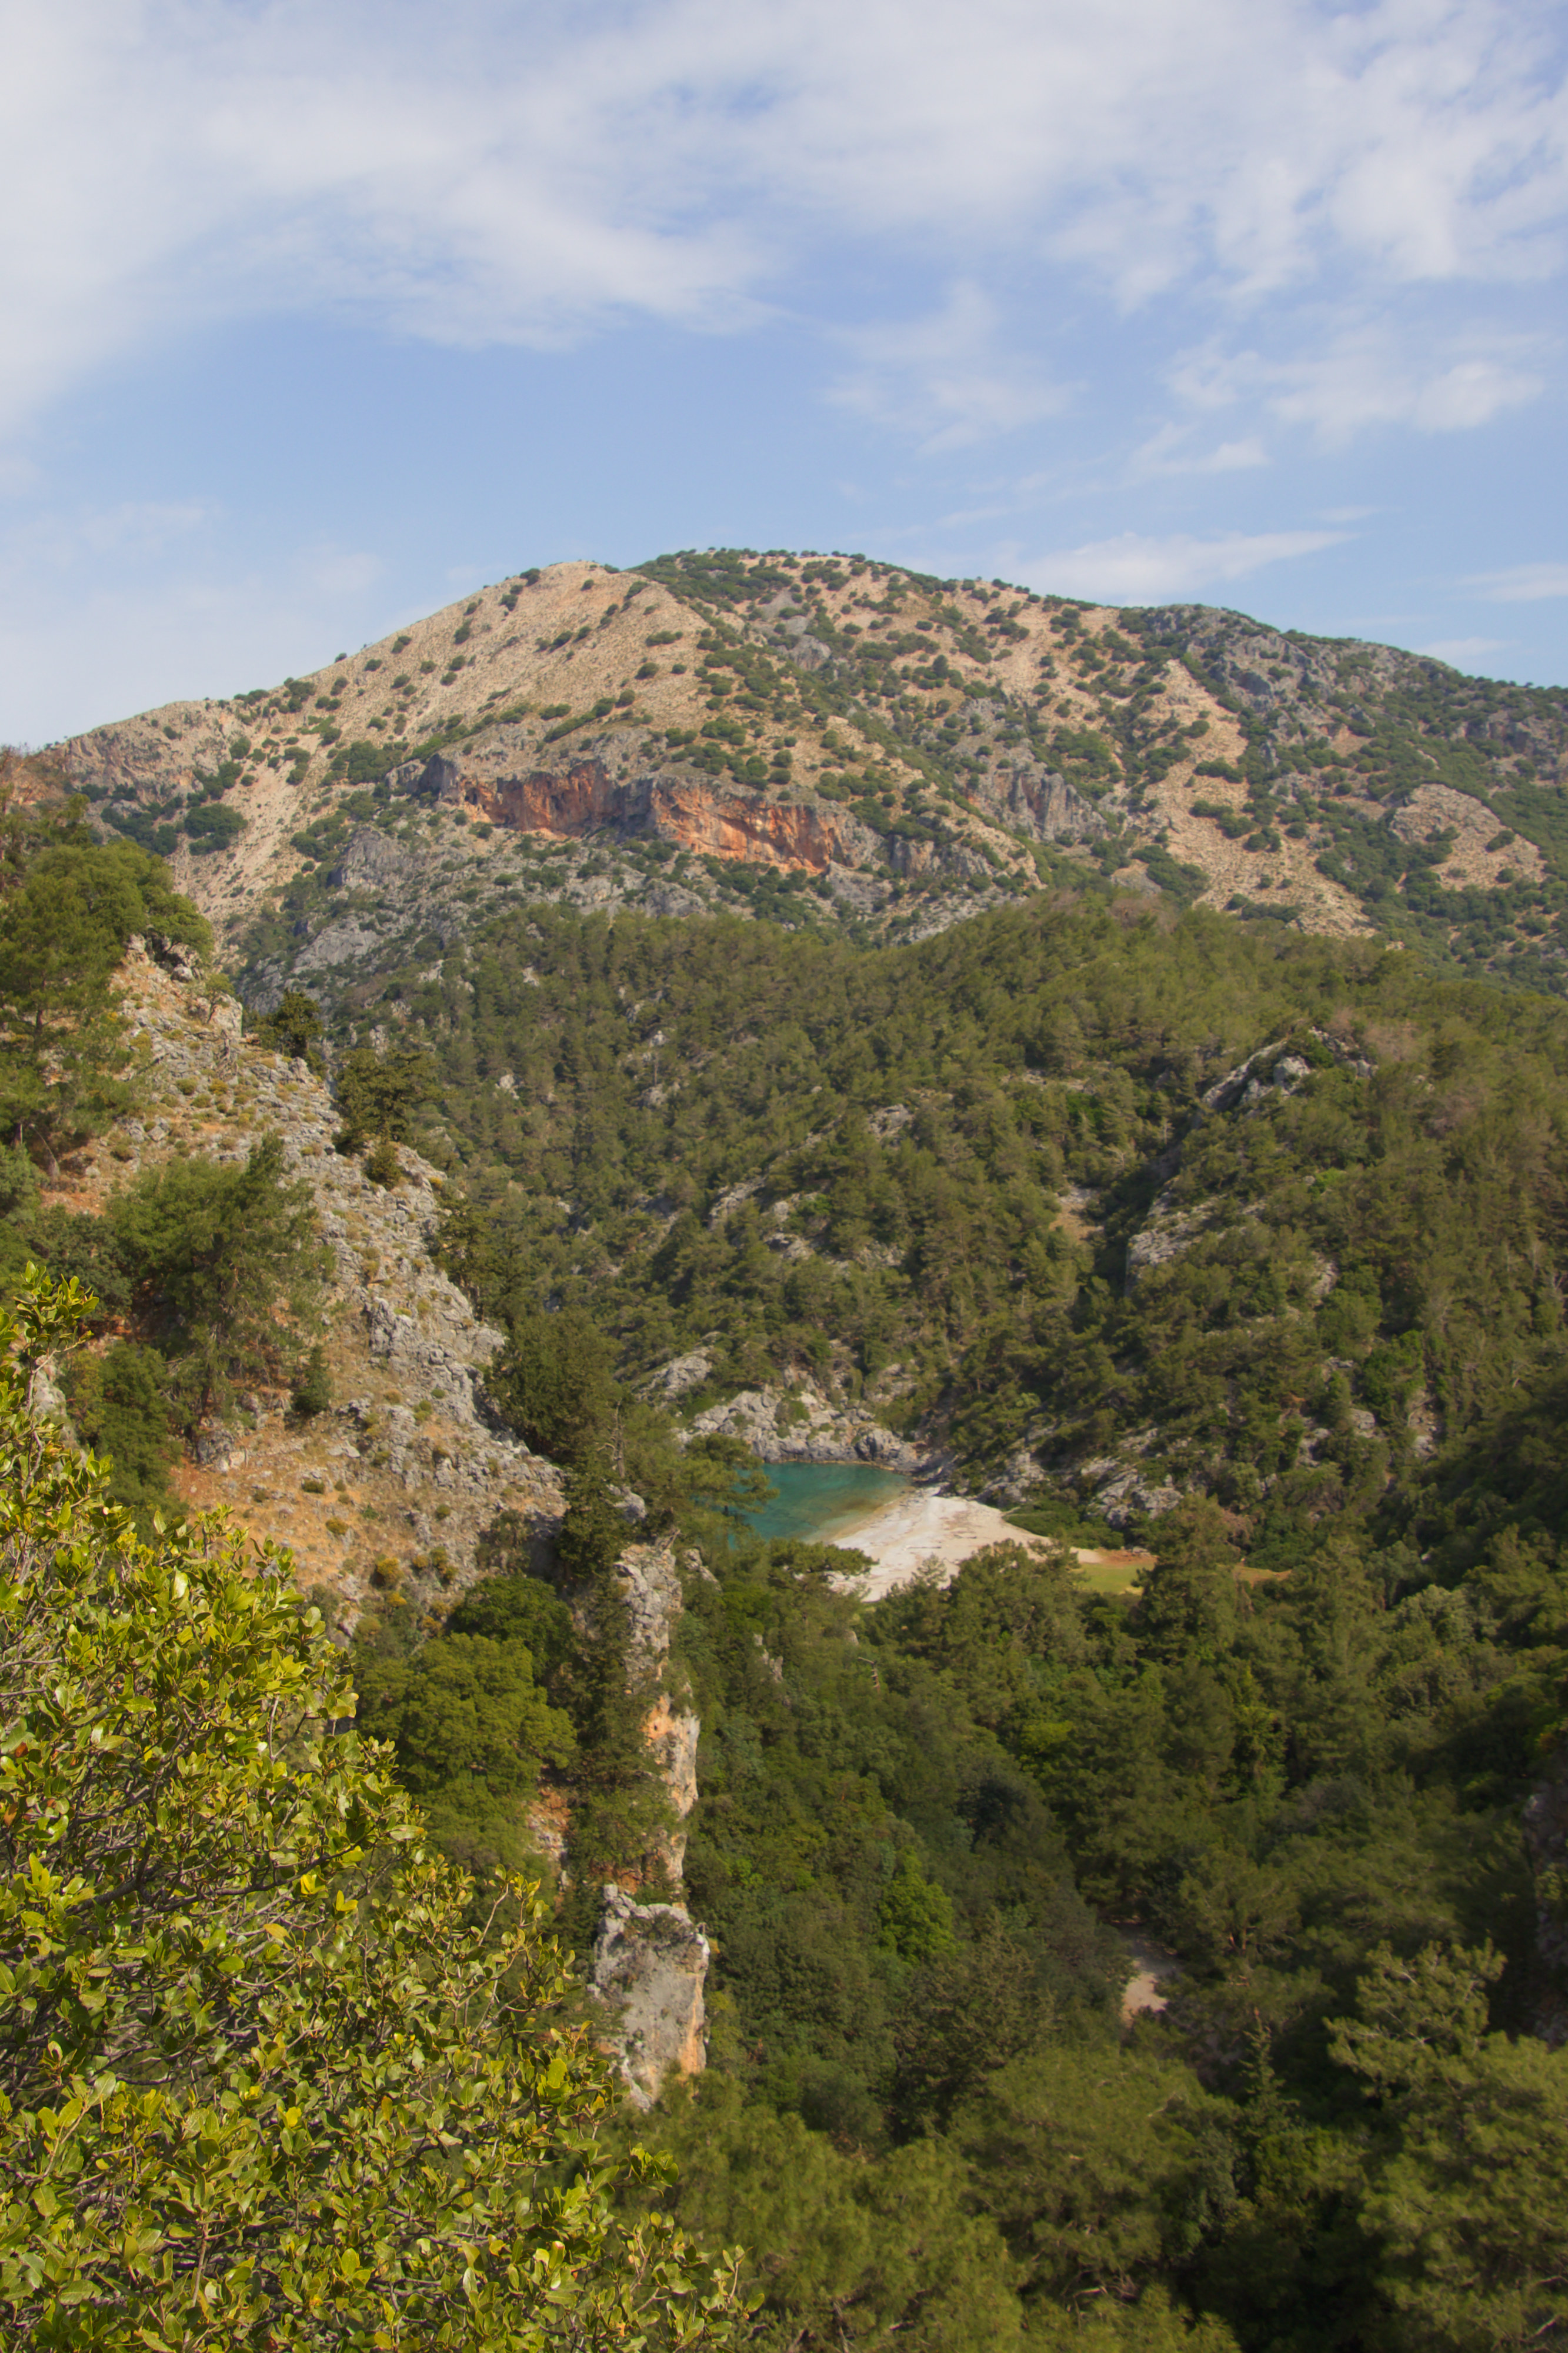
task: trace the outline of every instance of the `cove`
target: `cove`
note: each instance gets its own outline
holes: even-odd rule
[[[762,1537],[825,1543],[853,1542],[852,1529],[909,1489],[910,1479],[879,1467],[858,1463],[783,1462],[762,1465],[774,1493],[762,1510],[745,1514],[748,1523]]]

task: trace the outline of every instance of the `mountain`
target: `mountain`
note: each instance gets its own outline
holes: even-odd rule
[[[522,572],[312,675],[219,702],[177,703],[71,739],[58,755],[100,825],[161,851],[211,919],[250,999],[268,1002],[295,976],[328,998],[441,951],[485,913],[519,898],[668,914],[725,908],[803,925],[915,938],[1040,890],[1115,887],[1329,935],[1384,934],[1458,969],[1563,993],[1568,882],[1568,694],[1468,678],[1439,662],[1356,641],[1314,638],[1199,606],[1120,611],[978,581],[942,581],[867,559],[723,552],[672,555],[624,573],[586,562]]]
[[[622,575],[583,565],[520,578],[310,681],[100,732],[61,750],[96,831],[37,764],[0,773],[0,1189],[6,1281],[80,1275],[100,1303],[63,1399],[136,1509],[227,1499],[353,1630],[357,1705],[449,1852],[477,1864],[566,1848],[557,1926],[592,1964],[634,2088],[709,2062],[638,2126],[681,2169],[647,2189],[715,2242],[749,2244],[758,2348],[1121,2346],[1194,2353],[1545,2344],[1563,2332],[1567,2164],[1568,1560],[1561,1434],[1568,1380],[1568,1013],[1559,983],[1561,697],[1478,683],[1403,654],[1277,637],[1227,614],[1111,614],[815,558],[682,557]],[[752,1435],[773,1447],[921,1456],[1063,1547],[1007,1546],[870,1604],[835,1580],[844,1556],[741,1528]],[[1150,1546],[1135,1591],[1097,1588],[1069,1557],[1114,1525]],[[146,852],[164,846],[213,918],[250,1006],[227,1000],[205,928]],[[1153,2015],[1122,2004],[1131,1966],[1161,1979]]]
[[[1345,1116],[1365,1124],[1397,1071],[1451,1104],[1533,1102],[1563,1066],[1558,1029],[1492,999],[1564,991],[1566,696],[1494,684],[1389,649],[1288,634],[1198,606],[1117,612],[981,582],[943,582],[861,558],[717,553],[666,557],[626,573],[582,563],[522,573],[308,679],[97,730],[59,750],[100,829],[160,850],[206,913],[253,1009],[297,985],[321,1003],[337,1051],[426,1050],[441,1078],[419,1132],[450,1176],[447,1258],[498,1325],[571,1305],[607,1334],[623,1375],[707,1417],[750,1395],[734,1429],[827,1416],[844,1446],[921,1449],[1005,1502],[1033,1497],[1117,1525],[1194,1485],[1237,1496],[1259,1525],[1361,1412],[1392,1460],[1468,1421],[1517,1366],[1497,1314],[1476,1321],[1469,1374],[1440,1298],[1459,1253],[1491,1303],[1535,1295],[1514,1273],[1479,1195],[1469,1245],[1436,1208],[1405,1276],[1383,1246],[1364,1271],[1386,1304],[1351,1345],[1337,1270],[1366,1249],[1344,1226],[1348,1200],[1435,1182],[1403,1112],[1354,1175],[1290,1102],[1346,1092]],[[1258,1364],[1290,1325],[1305,1354],[1275,1405],[1301,1424],[1302,1461],[1282,1471]],[[1505,1146],[1521,1233],[1545,1236],[1527,1139]],[[1240,1233],[1271,1262],[1278,1301],[1241,1310]],[[1426,1379],[1379,1386],[1378,1353],[1421,1332]],[[1210,1367],[1179,1397],[1152,1335]],[[1280,1127],[1285,1177],[1258,1186],[1255,1143]],[[1222,1342],[1204,1284],[1234,1290]],[[1443,997],[1437,976],[1487,983],[1476,999]],[[1226,1160],[1215,1141],[1226,1126],[1253,1140]]]

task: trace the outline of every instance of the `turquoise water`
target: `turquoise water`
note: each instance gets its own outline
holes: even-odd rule
[[[763,1537],[824,1542],[852,1541],[853,1526],[907,1490],[911,1482],[896,1472],[863,1464],[771,1463],[763,1466],[774,1493],[763,1510],[746,1515],[749,1523]]]

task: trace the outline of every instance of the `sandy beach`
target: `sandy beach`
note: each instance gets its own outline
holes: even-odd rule
[[[837,1530],[835,1542],[868,1555],[874,1566],[858,1582],[873,1599],[910,1582],[927,1562],[939,1563],[944,1584],[964,1560],[989,1546],[1005,1542],[1033,1546],[1037,1541],[1008,1524],[1001,1511],[967,1499],[913,1488],[852,1525]]]
[[[935,1564],[938,1582],[947,1583],[965,1560],[992,1545],[1007,1544],[1045,1551],[1046,1543],[1012,1525],[1001,1511],[966,1498],[915,1488],[867,1513],[859,1521],[836,1529],[832,1542],[865,1554],[873,1564],[870,1571],[853,1580],[872,1600],[908,1584],[929,1564]],[[1142,1560],[1147,1556],[1110,1555],[1079,1549],[1076,1556],[1085,1568],[1105,1562]]]

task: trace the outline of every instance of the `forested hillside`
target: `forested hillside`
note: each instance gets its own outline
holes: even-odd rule
[[[1553,2212],[1568,2160],[1561,1757],[1568,1628],[1560,1453],[1566,1017],[1552,1000],[1445,976],[1417,954],[1120,904],[1063,902],[984,917],[918,945],[870,951],[737,923],[587,923],[537,907],[498,924],[417,986],[365,1006],[366,1032],[427,1047],[443,1077],[429,1116],[468,1179],[447,1229],[448,1261],[512,1336],[518,1405],[597,1387],[572,1440],[591,1461],[635,1382],[679,1350],[708,1365],[684,1411],[761,1378],[852,1396],[1023,1501],[1022,1522],[1083,1540],[1111,1511],[1159,1556],[1131,1601],[1092,1596],[1069,1568],[1005,1552],[869,1609],[826,1581],[828,1556],[690,1522],[710,1570],[689,1580],[680,1648],[703,1728],[686,1883],[715,1941],[713,2061],[690,2108],[668,2099],[685,2218],[757,2249],[765,2343],[1072,2344],[1458,2348],[1550,2341],[1567,2317]],[[1171,1955],[1170,2009],[1125,2035],[1118,2015],[1128,1922]]]
[[[1568,1556],[1563,1552],[1568,1012],[1558,999],[1558,701],[1196,612],[1110,616],[858,563],[715,557],[588,582],[599,617],[512,647],[477,599],[443,719],[423,678],[363,752],[331,712],[380,681],[346,669],[284,791],[285,710],[256,695],[247,745],[199,797],[246,819],[173,849],[248,961],[249,1034],[234,1069],[199,1063],[193,1010],[139,1049],[119,997],[132,940],[159,938],[209,1020],[226,996],[204,923],[138,829],[140,738],[71,750],[87,809],[32,771],[3,829],[0,951],[7,1120],[0,1273],[16,1294],[28,1258],[101,1298],[60,1400],[146,1531],[214,1432],[277,1424],[313,1454],[297,1495],[236,1491],[259,1530],[292,1511],[353,1636],[360,1723],[475,1885],[454,1898],[476,1936],[500,1864],[528,1862],[584,1967],[611,1881],[658,1907],[681,1888],[710,1939],[708,2066],[636,2125],[679,2161],[673,2188],[618,2184],[622,2228],[653,2207],[748,2253],[749,2341],[781,2353],[1110,2345],[1194,2353],[1458,2353],[1568,2343]],[[737,1440],[691,1425],[761,1388],[781,1428],[811,1399],[890,1432],[1056,1547],[1005,1546],[868,1605],[837,1554],[751,1535],[755,1466]],[[416,1390],[434,1288],[405,1207],[417,1152],[422,1219],[500,1346],[450,1434]],[[696,1744],[682,1863],[626,1590],[632,1535],[672,1596],[657,1704]],[[521,1442],[559,1470],[548,1514],[476,1477],[460,1574],[437,1537],[452,1449],[515,1465]],[[342,1461],[323,1445],[342,1307],[383,1350]],[[565,712],[489,712],[503,659],[600,667]],[[1155,1556],[1131,1591],[1096,1592],[1068,1549],[1118,1529]],[[574,573],[497,592],[509,628],[531,597],[587,597]],[[739,828],[702,851],[660,831],[679,785],[684,823]],[[375,1234],[395,1230],[409,1286],[392,1302]],[[1124,2011],[1127,1979],[1146,1964],[1166,2007]],[[247,1124],[301,1124],[278,1149]]]
[[[1058,902],[983,918],[917,946],[869,952],[736,923],[584,923],[542,909],[495,923],[426,979],[366,1007],[364,1027],[426,1046],[443,1074],[433,1124],[468,1179],[446,1229],[448,1261],[489,1313],[517,1324],[565,1303],[593,1314],[633,1381],[692,1351],[710,1367],[689,1409],[766,1378],[822,1384],[959,1456],[971,1480],[1086,1503],[1136,1462],[1144,1487],[1199,1485],[1242,1515],[1261,1562],[1286,1566],[1327,1514],[1370,1501],[1516,1388],[1558,1343],[1567,1019],[1550,1000],[1443,978],[1415,955],[1237,928],[1213,916]]]

